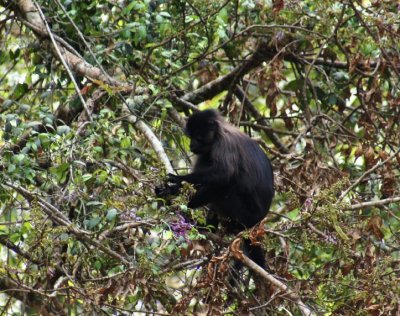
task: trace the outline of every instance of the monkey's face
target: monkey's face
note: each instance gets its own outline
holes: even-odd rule
[[[202,131],[198,130],[194,133],[188,134],[191,140],[190,143],[190,151],[197,155],[203,154],[206,154],[210,152],[215,141],[215,135],[216,135],[214,130],[210,130]]]
[[[187,123],[185,131],[187,136],[191,139],[190,145],[190,149],[194,154],[198,155],[202,155],[206,154],[210,152],[217,139],[218,133],[218,113],[213,110],[205,110],[194,114],[190,117]]]

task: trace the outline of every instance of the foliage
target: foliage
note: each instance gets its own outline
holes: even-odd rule
[[[0,127],[0,306],[4,315],[156,314],[161,315],[245,315],[250,314],[305,315],[301,305],[272,283],[252,275],[246,267],[233,280],[230,259],[237,252],[230,242],[235,238],[222,231],[212,235],[204,224],[204,210],[191,210],[185,206],[193,188],[186,184],[179,196],[155,197],[154,190],[171,166],[181,174],[190,169],[189,144],[182,131],[183,119],[197,108],[218,108],[230,121],[258,140],[273,161],[277,191],[272,210],[262,227],[245,234],[258,236],[267,251],[268,272],[294,290],[303,303],[317,315],[397,315],[400,310],[399,264],[400,198],[400,128],[400,60],[398,3],[391,1],[299,1],[295,0],[185,1],[146,0],[130,1],[41,1],[0,1]]]

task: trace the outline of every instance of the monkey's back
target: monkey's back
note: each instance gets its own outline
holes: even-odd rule
[[[265,153],[254,140],[243,134],[240,140],[241,147],[236,154],[240,156],[238,165],[227,186],[222,190],[219,196],[210,206],[213,210],[222,215],[222,217],[228,217],[242,224],[246,227],[252,227],[266,216],[271,204],[274,194],[274,188],[273,186],[274,180],[272,168],[270,161]]]

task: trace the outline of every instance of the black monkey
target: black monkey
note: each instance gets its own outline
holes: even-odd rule
[[[208,205],[210,209],[207,219],[207,223],[216,227],[219,220],[230,233],[237,233],[256,224],[264,218],[270,207],[274,194],[274,183],[272,167],[268,158],[255,141],[235,127],[224,121],[223,117],[216,110],[206,110],[193,114],[188,120],[185,131],[190,140],[190,150],[198,156],[192,173],[185,175],[177,175],[169,174],[169,181],[178,185],[183,181],[195,184],[196,192],[188,204],[188,207],[193,208]],[[245,240],[244,251],[252,260],[265,269],[264,253],[261,247],[251,245],[249,240]]]

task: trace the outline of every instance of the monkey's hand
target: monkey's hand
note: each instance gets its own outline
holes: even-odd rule
[[[179,184],[181,184],[181,183],[183,180],[181,176],[169,173],[167,176],[167,182]]]
[[[164,184],[158,185],[155,188],[155,193],[157,197],[166,198],[170,196],[175,196],[179,194],[179,189],[180,191],[181,185],[179,184],[168,184],[166,181]]]

